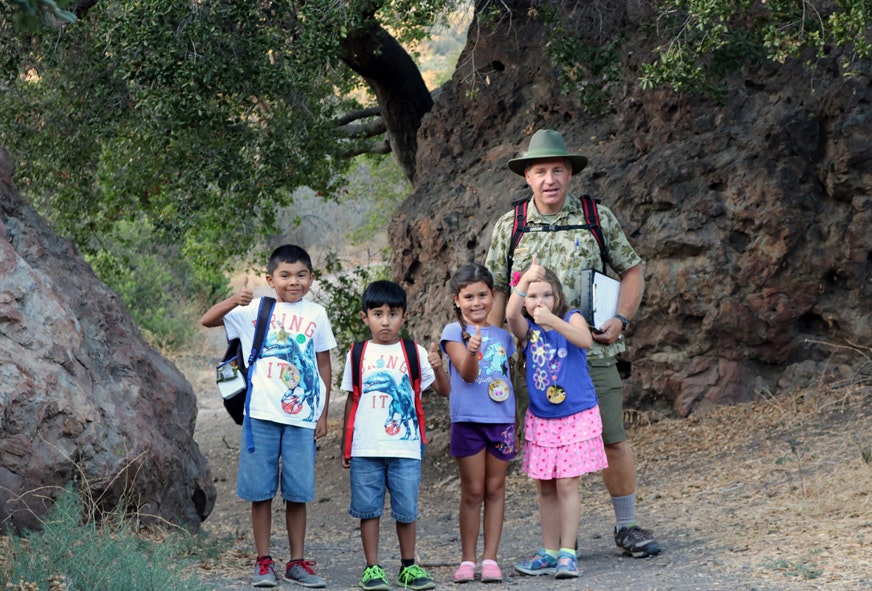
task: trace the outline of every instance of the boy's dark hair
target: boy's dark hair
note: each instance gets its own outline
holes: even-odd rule
[[[407,298],[405,290],[399,285],[394,282],[386,280],[379,280],[369,284],[363,293],[361,309],[364,314],[371,309],[387,305],[391,308],[401,308],[405,314],[407,307]]]
[[[310,272],[313,271],[313,268],[310,256],[306,250],[299,246],[290,244],[286,244],[275,249],[270,256],[268,264],[268,274],[271,275],[281,263],[294,263],[301,262],[306,265]]]

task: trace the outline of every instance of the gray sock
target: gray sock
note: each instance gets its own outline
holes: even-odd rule
[[[635,525],[635,493],[630,495],[618,497],[611,497],[616,517],[616,531],[624,527],[630,527]]]

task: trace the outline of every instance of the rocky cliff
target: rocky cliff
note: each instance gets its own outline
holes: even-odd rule
[[[137,512],[145,522],[157,517],[195,530],[212,509],[216,494],[209,468],[193,437],[197,409],[192,387],[175,367],[145,342],[119,299],[102,284],[70,243],[57,237],[11,185],[12,165],[8,153],[0,147],[0,388],[0,527],[33,528],[61,487],[73,482],[85,489],[101,511],[121,504]]]
[[[638,407],[670,407],[682,415],[800,385],[859,379],[872,338],[872,157],[872,88],[869,63],[860,74],[845,78],[832,61],[823,61],[813,73],[799,64],[750,67],[729,79],[726,100],[719,102],[639,89],[639,57],[646,54],[644,37],[637,33],[645,16],[636,2],[594,14],[581,11],[565,15],[575,31],[590,43],[625,34],[630,49],[620,58],[624,81],[608,86],[610,107],[605,114],[590,115],[577,96],[561,94],[542,49],[547,42],[545,27],[525,2],[510,2],[514,18],[489,26],[474,22],[458,69],[419,131],[418,187],[393,218],[389,231],[394,276],[402,278],[414,304],[409,325],[417,339],[438,338],[441,326],[451,318],[447,280],[458,266],[471,260],[484,261],[494,221],[517,199],[530,194],[522,179],[505,169],[506,161],[522,152],[535,129],[552,128],[563,132],[570,150],[588,155],[591,164],[572,180],[572,191],[600,197],[617,215],[646,265],[646,296],[632,326],[622,364],[629,403]]]

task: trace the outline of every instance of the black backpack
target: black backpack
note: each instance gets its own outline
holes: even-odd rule
[[[528,198],[513,202],[514,212],[514,220],[512,233],[507,254],[507,270],[506,285],[511,285],[511,277],[514,252],[523,235],[529,232],[549,232],[580,229],[587,229],[592,232],[599,246],[604,273],[608,258],[608,247],[605,241],[600,222],[597,205],[598,201],[587,195],[582,195],[580,199],[582,203],[586,224],[554,225],[539,225],[531,226],[527,225],[527,212],[530,199]]]
[[[254,362],[259,356],[276,301],[273,297],[263,297],[260,302],[251,353],[247,360],[244,357],[242,344],[238,338],[230,341],[221,362],[236,359],[238,369],[241,373],[245,381],[245,389],[230,397],[223,399],[225,408],[238,426],[243,424],[245,408],[250,389],[250,378],[249,371]]]

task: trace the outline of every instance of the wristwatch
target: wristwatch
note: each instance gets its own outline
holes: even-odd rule
[[[625,331],[627,330],[630,324],[630,323],[629,319],[628,319],[622,315],[616,313],[614,317],[618,319],[622,324],[622,330]]]

